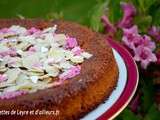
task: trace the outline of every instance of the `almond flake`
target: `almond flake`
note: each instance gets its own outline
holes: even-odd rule
[[[43,52],[41,53],[48,52],[48,48],[44,47],[41,47],[41,52]]]
[[[93,55],[87,52],[83,52],[81,55],[85,58],[88,59],[92,57]]]
[[[71,61],[74,63],[82,63],[84,60],[85,59],[81,56],[75,56],[71,58]]]
[[[31,76],[30,78],[33,83],[37,83],[38,81],[38,76]]]

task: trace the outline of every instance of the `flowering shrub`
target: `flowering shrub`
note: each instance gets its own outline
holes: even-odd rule
[[[134,52],[132,52],[133,54],[134,60],[141,63],[141,67],[144,69],[146,69],[148,65],[152,62],[156,62],[157,60],[157,58],[154,52],[154,51],[156,47],[155,43],[152,39],[151,41],[151,37],[146,34],[143,35],[139,34],[138,30],[138,26],[133,24],[133,19],[136,14],[136,10],[133,4],[127,3],[121,3],[121,7],[122,7],[124,13],[123,17],[117,24],[117,26],[115,26],[110,22],[108,17],[106,16],[102,16],[102,18],[101,18],[104,25],[106,31],[112,33],[112,34],[116,32],[118,27],[120,29],[123,31],[122,41],[125,45],[127,47]],[[152,36],[158,40],[160,35],[159,36],[160,31],[158,28],[154,27],[152,27],[149,31],[148,33]]]
[[[134,5],[136,0],[133,0],[133,2],[120,2],[120,0],[116,0],[118,1],[114,1],[115,3],[111,2],[111,1],[108,3],[107,12],[102,10],[103,14],[101,18],[101,21],[104,27],[104,33],[108,33],[106,35],[115,39],[119,39],[122,44],[131,54],[139,67],[140,79],[139,87],[135,96],[129,106],[130,109],[125,109],[124,112],[116,119],[125,120],[132,119],[137,120],[141,119],[148,120],[155,120],[160,119],[156,117],[160,113],[157,109],[157,105],[156,107],[154,101],[154,95],[156,92],[154,89],[154,81],[160,80],[160,30],[159,23],[156,27],[153,22],[155,22],[154,17],[150,16],[148,12],[145,11],[150,11],[149,7],[152,7],[154,3],[155,4],[156,4],[156,0],[151,4],[146,5],[147,9],[143,11],[143,4],[145,4],[144,0],[138,0],[138,2],[142,2],[138,5]],[[122,12],[121,16],[117,18],[118,11]],[[115,9],[119,6],[119,9]],[[152,21],[150,21],[150,18],[152,18]],[[112,19],[115,18],[115,20]],[[152,117],[155,116],[155,118]],[[130,116],[128,117],[125,116]]]

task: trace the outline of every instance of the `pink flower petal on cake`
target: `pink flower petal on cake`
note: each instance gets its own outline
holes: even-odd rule
[[[34,27],[31,27],[31,28],[27,30],[27,35],[31,35],[40,31],[40,30]]]
[[[0,74],[0,82],[6,81],[7,79],[7,75],[5,74]]]
[[[8,55],[8,52],[4,51],[1,51],[0,54],[1,57],[3,58],[3,57]]]
[[[8,52],[10,56],[14,57],[15,56],[17,55],[16,49],[14,48],[10,48]]]
[[[7,28],[2,28],[1,30],[0,28],[0,33],[5,33],[9,32],[9,29]]]
[[[42,64],[40,63],[36,63],[31,66],[35,67],[39,67],[37,68],[42,67]]]
[[[133,18],[136,14],[136,10],[134,6],[133,5],[133,4],[123,2],[121,3],[121,7],[122,9],[124,14],[122,20],[118,23],[118,27],[121,28],[128,28],[132,26],[133,24]]]
[[[72,78],[79,74],[80,74],[81,68],[81,67],[82,66],[79,65],[75,66],[71,68],[65,72],[59,75],[60,80],[65,80],[69,78]]]
[[[75,47],[70,51],[74,53],[74,55],[79,55],[84,51],[78,46]]]
[[[10,56],[14,57],[15,56],[17,55],[16,49],[12,48],[7,49],[9,50],[2,51],[0,52],[0,56],[4,57],[9,55]]]
[[[76,47],[78,43],[77,42],[76,38],[70,37],[68,37],[66,43],[65,47],[68,48],[72,48]]]
[[[8,92],[2,93],[2,95],[0,95],[0,99],[9,99],[14,98],[21,95],[27,94],[29,92],[22,90],[18,91]]]
[[[36,52],[37,51],[35,47],[33,46],[29,48],[28,51],[32,52]]]
[[[106,32],[115,33],[116,31],[116,29],[112,23],[110,22],[108,17],[104,15],[101,17],[102,24],[103,22],[105,29]]]

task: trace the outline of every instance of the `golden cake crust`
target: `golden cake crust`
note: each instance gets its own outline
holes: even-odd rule
[[[81,73],[75,77],[69,80],[64,84],[43,90],[40,90],[34,93],[24,95],[14,98],[7,100],[0,100],[0,110],[25,110],[45,110],[49,111],[54,110],[59,110],[59,115],[53,115],[41,116],[35,115],[29,116],[31,115],[23,116],[14,116],[14,119],[18,119],[25,120],[31,119],[44,120],[44,119],[51,120],[72,120],[77,119],[83,116],[102,102],[109,96],[115,87],[117,83],[118,74],[118,70],[117,65],[115,61],[111,47],[105,42],[105,38],[103,35],[94,32],[87,28],[72,22],[60,21],[55,21],[49,22],[51,21],[37,20],[12,20],[0,19],[0,28],[7,27],[14,25],[21,25],[28,28],[33,27],[33,26],[42,29],[49,26],[53,26],[54,24],[58,25],[57,33],[63,33],[67,34],[76,38],[80,46],[86,51],[94,55],[93,57],[85,61],[81,66]],[[0,116],[0,118],[7,119],[13,119],[13,116]]]

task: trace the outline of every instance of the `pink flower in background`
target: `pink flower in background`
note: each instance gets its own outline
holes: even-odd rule
[[[104,27],[107,32],[114,33],[118,30],[116,30],[117,27],[120,28],[128,28],[132,27],[133,23],[133,19],[136,14],[136,10],[134,6],[135,5],[133,5],[129,3],[122,2],[121,4],[121,8],[122,8],[124,14],[122,20],[117,23],[117,26],[115,26],[111,23],[108,17],[108,16],[103,15],[101,18],[101,20],[104,25]]]
[[[78,43],[77,42],[76,38],[70,37],[68,37],[67,40],[67,42],[65,46],[67,48],[72,48],[76,47]]]
[[[137,25],[135,25],[129,28],[123,28],[124,35],[131,35],[129,34],[137,35],[138,33],[138,29]]]
[[[151,62],[156,62],[157,60],[156,56],[153,52],[152,54],[152,50],[147,47],[141,46],[140,46],[136,48],[134,52],[135,54],[134,58],[136,61],[140,61],[141,63],[142,68],[146,69],[147,67],[150,63]]]
[[[0,74],[0,82],[6,81],[7,79],[7,75],[5,74]]]
[[[121,28],[128,28],[132,26],[133,24],[133,18],[136,14],[136,10],[134,6],[132,4],[128,3],[121,2],[123,3],[121,3],[121,7],[122,9],[124,14],[122,20],[118,23],[118,27]]]
[[[103,22],[105,29],[106,32],[115,33],[116,31],[116,29],[114,25],[110,22],[108,17],[104,15],[101,17],[102,24]]]
[[[151,49],[152,51],[155,50],[156,47],[155,42],[151,41],[151,38],[149,36],[145,35],[144,34],[143,39],[140,40],[143,40],[139,42],[142,43],[139,45],[142,45]]]
[[[160,41],[160,27],[153,26],[149,29],[148,34],[150,35],[156,39],[156,40]]]
[[[127,46],[133,50],[137,49],[136,48],[136,47],[141,46],[141,45],[149,48],[153,51],[156,47],[155,43],[152,41],[150,37],[146,35],[142,36],[139,34],[138,35],[138,30],[137,26],[134,26],[130,28],[124,28],[123,31],[124,32],[123,35],[122,40],[126,46]]]
[[[126,46],[127,46],[132,49],[136,48],[135,47],[135,45],[139,40],[140,39],[141,39],[140,35],[138,34],[138,30],[137,26],[134,26],[130,28],[124,28],[123,31],[123,35],[122,40]]]

